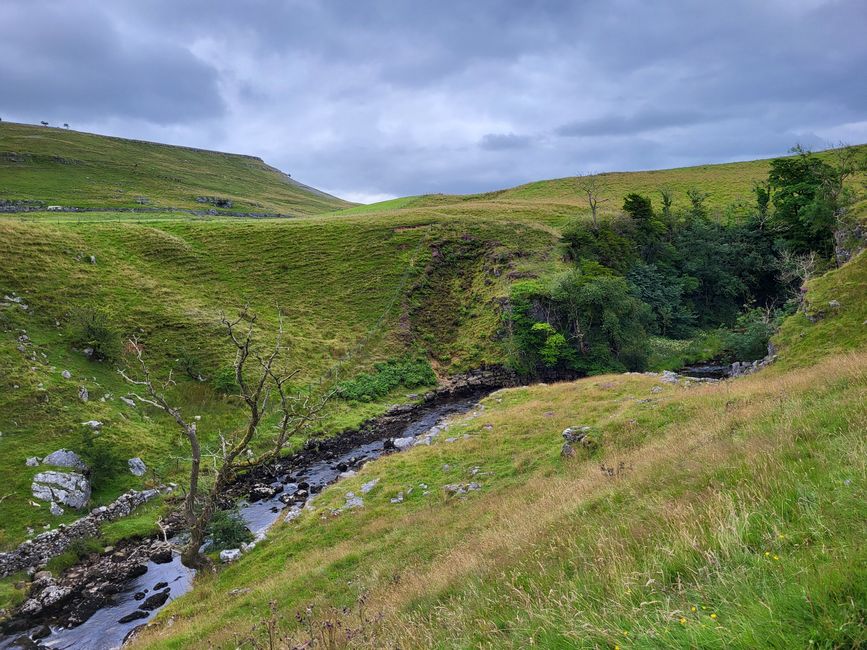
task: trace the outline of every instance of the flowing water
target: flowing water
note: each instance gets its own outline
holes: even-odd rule
[[[192,586],[193,571],[183,566],[177,552],[170,563],[160,564],[149,562],[147,572],[129,582],[126,588],[115,596],[113,603],[100,609],[85,622],[74,628],[52,627],[50,635],[36,642],[43,647],[62,649],[108,650],[120,647],[126,638],[134,629],[150,620],[162,607],[148,613],[140,609],[142,592],[149,596],[165,589],[155,590],[154,586],[163,582],[168,583],[169,597],[165,604],[186,593]],[[337,481],[342,473],[340,465],[357,465],[377,458],[384,454],[387,439],[414,437],[437,432],[449,416],[471,410],[479,400],[476,396],[440,402],[420,413],[396,435],[392,432],[378,440],[356,446],[330,459],[313,461],[304,466],[294,468],[291,475],[285,475],[273,483],[273,487],[282,486],[283,491],[273,497],[252,503],[241,502],[240,512],[253,535],[263,535],[288,508],[280,498],[296,491],[299,483],[305,482],[309,484],[310,501],[323,488]],[[0,640],[0,649],[17,648],[16,640],[28,633],[16,633]],[[120,619],[136,612],[142,617],[125,623],[119,623]],[[297,504],[292,507],[297,509],[304,504]],[[23,647],[41,647],[35,645]]]

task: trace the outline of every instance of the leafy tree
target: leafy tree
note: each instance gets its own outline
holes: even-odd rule
[[[815,251],[826,258],[833,251],[833,230],[835,223],[836,200],[834,190],[837,185],[834,169],[811,153],[799,147],[794,147],[795,156],[773,160],[770,165],[768,181],[773,192],[772,201],[774,208],[772,223],[775,230],[793,252],[800,254]]]

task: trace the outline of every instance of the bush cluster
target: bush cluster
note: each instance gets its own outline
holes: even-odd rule
[[[423,386],[434,385],[437,380],[436,376],[428,361],[421,359],[406,359],[402,360],[392,360],[374,365],[373,372],[359,374],[354,378],[340,383],[337,387],[338,393],[343,399],[362,402],[369,402],[386,395],[397,387],[401,386],[408,389]]]

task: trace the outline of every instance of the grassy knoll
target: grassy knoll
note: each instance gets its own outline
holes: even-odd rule
[[[296,215],[321,213],[350,206],[348,202],[301,185],[256,157],[210,151],[109,137],[62,129],[2,122],[0,126],[0,200],[39,201],[45,204],[91,208],[180,208],[202,210],[225,208],[242,212],[264,212]],[[196,202],[199,196],[229,199],[232,207]]]
[[[833,349],[813,346],[813,341],[831,337],[849,317],[840,310],[810,325],[791,320],[783,330],[779,368],[716,385],[672,386],[646,375],[614,375],[501,391],[485,399],[481,410],[456,421],[446,435],[459,438],[382,459],[325,492],[298,522],[277,526],[268,542],[215,576],[202,577],[195,592],[173,604],[160,620],[134,647],[233,647],[275,604],[277,628],[297,641],[353,632],[352,647],[740,648],[859,647],[866,643],[867,475],[864,432],[867,428],[867,327],[849,331],[849,341]],[[574,425],[589,425],[598,448],[568,461],[560,457],[561,430]],[[811,297],[837,292],[864,273],[867,255],[811,284]],[[375,478],[381,479],[360,509],[336,513],[346,493]],[[482,488],[464,498],[447,496],[444,484],[478,481]],[[409,495],[402,504],[389,502],[400,490]],[[806,333],[786,343],[796,325]]]

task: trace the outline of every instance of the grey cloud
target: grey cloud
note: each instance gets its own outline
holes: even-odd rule
[[[479,144],[482,149],[490,150],[494,151],[498,150],[519,149],[524,149],[532,145],[534,138],[528,135],[519,135],[512,133],[503,134],[489,133],[483,136]]]
[[[197,59],[186,49],[173,43],[156,40],[141,42],[120,33],[106,17],[78,6],[36,1],[25,5],[10,5],[0,10],[0,19],[17,25],[17,29],[7,30],[0,45],[0,86],[3,90],[0,108],[34,121],[48,116],[58,120],[95,120],[121,117],[146,120],[159,124],[180,124],[220,116],[224,105],[217,88],[218,78],[216,71]]]
[[[646,111],[627,116],[619,115],[608,115],[567,123],[556,128],[555,133],[560,136],[567,137],[588,136],[592,137],[641,133],[646,131],[671,127],[681,127],[709,120],[709,116],[698,111],[683,110],[663,111],[656,109],[650,109]]]

